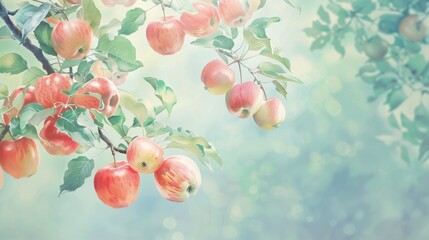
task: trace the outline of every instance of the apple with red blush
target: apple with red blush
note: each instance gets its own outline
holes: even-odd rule
[[[143,136],[139,136],[132,140],[127,150],[127,160],[130,166],[135,170],[141,173],[153,173],[159,168],[162,163],[164,159],[164,150],[159,145],[148,138]]]
[[[152,49],[158,53],[164,55],[169,55],[174,54],[181,50],[184,43],[185,36],[185,32],[183,31],[183,27],[179,19],[171,16],[167,16],[167,17],[155,20],[149,23],[146,29],[146,34],[147,40]]]

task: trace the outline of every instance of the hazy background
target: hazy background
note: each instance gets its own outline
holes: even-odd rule
[[[318,6],[326,1],[304,1],[302,14],[279,0],[267,2],[266,8],[255,16],[280,16],[282,21],[271,26],[268,32],[276,46],[282,48],[291,61],[293,70],[305,83],[300,85],[290,84],[288,88],[287,119],[278,129],[268,132],[259,129],[252,119],[242,120],[234,117],[227,112],[223,97],[211,95],[204,91],[200,79],[201,70],[207,62],[217,57],[215,52],[186,44],[193,40],[188,37],[182,51],[173,56],[160,57],[149,48],[142,29],[130,37],[138,49],[139,58],[146,67],[134,73],[122,87],[143,98],[153,98],[150,86],[142,80],[142,76],[154,76],[165,80],[174,90],[178,97],[178,103],[167,123],[174,127],[183,126],[212,141],[224,159],[223,169],[215,166],[213,173],[202,165],[203,184],[197,195],[183,203],[172,203],[162,198],[155,188],[152,175],[142,175],[139,197],[135,204],[125,209],[111,209],[100,202],[93,188],[93,177],[87,179],[85,185],[76,191],[57,197],[67,163],[72,157],[49,157],[41,147],[42,159],[38,172],[33,177],[16,181],[5,174],[5,186],[0,191],[0,239],[146,239],[151,240],[276,239],[315,239],[416,240],[429,238],[429,208],[428,166],[414,165],[408,166],[400,160],[395,144],[387,145],[376,138],[391,133],[385,118],[387,110],[378,103],[366,103],[372,89],[354,76],[365,59],[349,47],[347,57],[342,59],[331,49],[309,52],[311,41],[301,30],[314,20]],[[1,40],[0,50],[2,54],[12,51],[23,54],[30,63],[35,60],[17,42]],[[96,149],[86,155],[95,159],[97,169],[111,161],[109,152]],[[123,17],[127,9],[120,7],[106,9],[97,1],[104,15]],[[10,85],[19,84],[19,77],[2,75],[2,80]],[[158,9],[148,13],[148,20],[160,15]],[[268,96],[278,96],[273,87],[269,87]],[[8,7],[15,1],[8,0]]]

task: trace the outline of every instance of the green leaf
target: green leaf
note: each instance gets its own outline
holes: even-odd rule
[[[147,118],[148,116],[148,112],[146,107],[144,103],[136,98],[131,93],[121,90],[120,93],[120,105],[124,108],[131,112],[142,125]]]
[[[66,69],[72,67],[78,66],[83,60],[82,59],[66,60],[68,59],[64,60],[61,66],[61,69]]]
[[[217,36],[213,36],[206,38],[201,38],[194,40],[196,41],[191,42],[191,44],[208,48],[215,48],[226,49],[231,50],[234,46],[234,41],[231,39],[225,36],[221,35]]]
[[[189,130],[185,130],[181,128],[177,128],[179,129],[173,131],[166,139],[169,143],[167,144],[167,148],[174,148],[181,149],[190,153],[197,157],[200,161],[208,167],[211,168],[211,163],[210,165],[209,159],[215,160],[219,166],[222,166],[222,160],[213,145],[202,137],[196,136],[191,132]]]
[[[127,134],[127,130],[125,126],[124,125],[126,119],[121,108],[119,106],[114,115],[110,116],[108,119],[113,128],[122,136],[120,137],[125,137]]]
[[[331,37],[331,34],[326,34],[328,35],[324,35],[320,36],[317,38],[315,40],[312,44],[310,48],[312,51],[315,50],[320,49],[326,46],[326,44],[330,41]]]
[[[421,75],[424,70],[425,70],[427,62],[423,56],[423,55],[418,54],[420,55],[415,55],[409,58],[409,59],[406,65],[412,72],[413,75],[417,76]]]
[[[353,0],[352,6],[354,11],[362,15],[366,15],[370,13],[375,10],[376,6],[376,4],[371,0],[355,0],[354,2]]]
[[[317,13],[321,20],[328,24],[330,24],[331,20],[330,22],[330,17],[328,12],[322,7],[324,6],[320,6]]]
[[[290,63],[289,59],[285,58],[283,55],[282,50],[278,48],[274,48],[272,52],[267,49],[262,50],[260,53],[261,56],[264,56],[274,60],[280,63],[284,66],[290,71]]]
[[[389,34],[396,33],[398,28],[399,23],[402,18],[402,16],[401,15],[391,14],[385,14],[381,16],[380,19],[378,26],[379,30],[384,33]]]
[[[21,56],[15,53],[8,53],[0,57],[0,73],[5,73],[16,74],[20,73],[24,71],[28,68],[27,65],[27,61]]]
[[[8,97],[9,95],[9,91],[7,85],[6,85],[1,82],[0,83],[0,99],[4,99]]]
[[[335,50],[342,56],[340,57],[344,57],[345,53],[345,49],[341,42],[338,38],[334,38],[332,42],[332,46],[333,45]]]
[[[33,5],[29,4],[26,5],[18,11],[15,17],[16,17],[18,25],[21,27],[22,31],[21,41],[24,41],[27,37],[30,34],[36,29],[46,16],[50,10],[52,5],[51,3],[42,3],[41,5],[37,7]]]
[[[63,184],[60,186],[60,190],[59,197],[63,192],[67,191],[69,192],[74,191],[79,188],[84,184],[86,178],[90,177],[92,173],[94,166],[94,161],[84,156],[80,156],[68,162],[68,168],[65,172],[63,180]]]
[[[0,39],[5,40],[12,40],[13,38],[11,33],[8,27],[7,26],[3,26],[1,27],[0,28]]]
[[[262,17],[264,18],[258,18],[254,20],[253,21],[244,31],[244,37],[249,46],[249,50],[258,50],[266,48],[266,49],[271,50],[271,43],[270,39],[266,34],[266,28],[272,23],[279,22],[281,18],[275,17],[268,18]]]
[[[22,85],[34,85],[39,78],[46,75],[46,73],[41,69],[37,67],[30,67],[29,69],[24,72],[22,79]]]
[[[110,31],[111,29],[116,27],[121,26],[122,22],[119,20],[115,18],[114,18],[106,25],[100,27],[96,33],[96,36],[99,37],[103,36],[104,35]]]
[[[52,46],[51,36],[53,29],[49,24],[43,21],[37,26],[37,27],[34,32],[36,38],[43,52],[55,56],[58,55]]]
[[[100,27],[101,18],[101,14],[99,10],[97,8],[93,0],[82,0],[82,3],[84,15],[83,17],[86,22],[90,25],[93,30],[93,32],[97,32],[99,25]]]
[[[276,80],[287,81],[295,82],[298,83],[302,83],[302,81],[291,73],[289,72],[285,72],[285,71],[281,66],[268,62],[263,62],[258,65],[258,67],[259,71],[257,73]]]
[[[301,7],[299,3],[297,2],[300,0],[282,0],[291,6],[296,9],[300,12],[301,12]]]
[[[121,27],[118,32],[118,34],[129,35],[137,31],[139,27],[143,25],[145,23],[146,17],[146,13],[143,9],[139,8],[135,8],[128,11],[125,18],[122,22]]]
[[[92,119],[88,109],[79,108],[74,110],[68,110],[63,113],[61,118],[54,124],[59,130],[64,132],[70,136],[73,140],[83,145],[95,146],[95,142],[99,141],[98,129]]]
[[[173,130],[169,127],[168,126],[164,126],[163,124],[156,121],[154,121],[149,125],[144,127],[145,131],[145,136],[150,138],[166,134],[171,134]]]
[[[421,143],[419,149],[419,160],[422,161],[426,161],[429,157],[429,138],[425,138]]]
[[[176,104],[177,100],[176,96],[173,91],[169,86],[166,86],[164,81],[151,77],[145,77],[144,79],[152,86],[155,91],[155,95],[160,99],[163,105],[169,113],[171,113],[173,106]]]
[[[399,88],[392,91],[387,95],[386,104],[388,104],[390,108],[390,112],[394,110],[402,104],[407,98],[402,88]]]
[[[275,88],[277,92],[279,92],[287,101],[287,92],[286,88],[287,86],[287,82],[283,81],[279,81],[275,80],[274,82],[273,80],[273,84],[277,87]]]
[[[96,61],[89,61],[83,60],[79,65],[77,71],[79,77],[81,78],[82,82],[86,82],[93,78],[89,77],[91,76],[90,72],[92,67],[95,62]]]
[[[112,41],[106,34],[100,38],[98,43],[97,50],[108,54],[108,57],[112,59],[116,62],[118,66],[118,70],[122,72],[130,72],[135,70],[143,66],[143,65],[140,61],[136,60],[136,49],[128,39],[120,36],[116,36]]]
[[[404,146],[401,146],[401,159],[408,164],[410,164],[410,158],[408,149]]]

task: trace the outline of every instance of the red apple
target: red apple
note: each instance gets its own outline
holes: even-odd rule
[[[201,80],[209,92],[215,94],[223,94],[230,90],[233,86],[235,81],[235,72],[221,60],[213,60],[206,65],[202,71]]]
[[[260,89],[256,83],[248,81],[246,82],[234,85],[232,89],[226,93],[226,104],[228,109],[230,113],[241,118],[246,118],[254,114],[259,108],[263,100],[263,96]]]
[[[19,139],[15,140],[4,140],[0,142],[0,164],[6,173],[17,179],[25,177],[29,177],[33,175],[37,170],[40,160],[40,154],[38,149],[34,140],[23,137]]]
[[[418,16],[416,15],[410,15],[405,17],[400,21],[399,28],[399,33],[406,39],[412,41],[419,41],[423,39],[426,35],[427,31],[427,27],[424,25],[423,21],[419,20]]]
[[[284,105],[280,99],[276,98],[272,98],[265,101],[261,104],[261,105],[259,109],[253,116],[254,119],[258,126],[265,130],[270,130],[274,128],[277,128],[285,119],[286,114]]]
[[[98,170],[94,178],[94,187],[97,194],[100,200],[107,205],[113,208],[121,208],[126,207],[132,204],[137,198],[139,190],[140,182],[140,175],[134,170],[130,167],[126,161],[121,161],[116,163],[116,166],[112,163]]]
[[[63,90],[68,91],[73,83],[73,81],[70,77],[66,75],[62,75],[58,73],[54,73],[47,76],[41,77],[37,82],[35,88],[35,95],[37,102],[46,108],[50,108],[54,107],[61,108],[68,103],[69,96],[64,93],[63,94]]]
[[[110,81],[104,78],[94,78],[86,83],[83,87],[79,89],[73,97],[71,102],[80,107],[91,109],[96,109],[108,117],[112,115],[116,110],[119,104],[119,94],[117,89],[115,85]],[[100,97],[103,103],[100,107]],[[95,96],[94,94],[99,94],[99,96]]]
[[[74,19],[69,21],[60,21],[54,28],[51,35],[52,41],[52,45],[55,50],[59,55],[65,59],[79,59],[85,57],[88,53],[92,44],[93,32],[90,26],[86,21],[79,19]]]
[[[187,12],[183,12],[180,18],[181,24],[182,22],[183,29],[186,33],[192,36],[201,38],[202,37],[206,37],[212,34],[217,30],[220,20],[219,14],[213,4],[206,2],[199,1],[192,4],[193,8],[198,12],[194,14]]]
[[[19,115],[21,109],[18,109],[15,107],[13,105],[14,100],[23,93],[25,87],[21,86],[13,91],[10,95],[9,97],[4,100],[3,106],[7,108],[8,110],[3,116],[5,124],[9,124],[11,119]],[[23,104],[21,108],[28,104],[37,102],[35,96],[35,88],[31,86],[29,86],[25,91]]]
[[[170,16],[163,19],[155,20],[149,23],[146,30],[146,35],[148,42],[152,49],[159,53],[163,55],[170,55],[175,53],[179,51],[182,47],[184,43],[185,34],[182,29],[182,25],[178,19],[174,17]]]
[[[163,160],[163,155],[164,151],[161,147],[150,139],[144,136],[140,136],[134,139],[133,139],[129,146],[127,150],[127,160],[131,167],[135,170],[141,173],[152,173],[156,171],[160,166]]]
[[[245,0],[219,0],[218,7],[219,14],[224,23],[229,26],[235,28],[244,26],[249,19],[250,19],[253,13],[253,12],[245,9],[245,5],[248,3],[243,1]]]
[[[102,0],[102,2],[105,6],[112,7],[118,4],[120,4],[126,7],[129,7],[133,5],[134,3],[135,5],[136,0]]]
[[[165,159],[158,170],[154,173],[155,181],[156,186],[162,196],[168,200],[176,202],[181,202],[186,200],[192,195],[196,193],[201,185],[201,176],[200,171],[198,167],[193,160],[185,156],[181,155],[174,155]]]
[[[81,2],[81,0],[65,0],[68,2],[72,4],[80,4]]]
[[[76,151],[79,147],[79,144],[73,140],[70,136],[63,132],[59,131],[57,127],[55,127],[55,123],[58,121],[58,117],[49,117],[45,120],[44,125],[39,134],[41,138],[41,144],[49,154],[54,155],[69,155]]]

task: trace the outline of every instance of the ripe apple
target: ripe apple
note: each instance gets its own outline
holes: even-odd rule
[[[22,94],[25,88],[26,87],[22,86],[13,91],[10,95],[9,97],[4,100],[3,106],[8,109],[8,110],[3,116],[5,124],[9,124],[11,119],[19,115],[21,109],[17,109],[17,108],[13,106],[13,103],[16,98]],[[29,86],[25,91],[23,104],[21,108],[28,104],[37,102],[35,96],[35,88],[31,86]]]
[[[97,194],[100,200],[107,205],[113,208],[121,208],[126,207],[133,203],[137,198],[139,190],[140,182],[140,175],[134,170],[130,167],[126,161],[120,161],[116,163],[116,166],[112,163],[98,170],[95,175],[94,180],[94,187]]]
[[[54,28],[51,35],[52,41],[52,45],[55,50],[59,55],[65,59],[79,59],[85,57],[88,53],[92,44],[93,32],[90,26],[86,21],[79,19],[74,19],[69,21],[60,21]]]
[[[135,5],[136,0],[102,0],[102,2],[105,6],[112,7],[118,4],[120,4],[126,7],[129,7],[133,5],[134,3]]]
[[[427,27],[424,25],[423,21],[419,20],[418,16],[416,15],[408,15],[401,20],[399,24],[399,33],[406,39],[412,41],[419,41],[423,39],[426,35],[427,31]]]
[[[194,14],[187,12],[183,12],[180,18],[183,28],[184,32],[192,36],[201,38],[202,37],[206,37],[212,34],[217,30],[220,20],[219,14],[213,4],[206,2],[199,1],[192,4],[193,8],[198,12]]]
[[[149,23],[146,29],[146,35],[148,42],[152,49],[160,54],[165,55],[170,55],[175,53],[179,51],[182,47],[184,43],[185,34],[182,28],[182,24],[176,17],[169,16],[164,19],[155,20]]]
[[[76,151],[79,147],[79,144],[73,140],[70,136],[65,133],[61,132],[56,126],[55,128],[55,124],[58,120],[58,117],[49,117],[45,119],[44,125],[39,134],[41,138],[41,144],[49,154],[54,155],[69,155]]]
[[[96,109],[108,117],[112,115],[116,110],[119,104],[119,94],[117,89],[115,85],[110,81],[104,78],[94,78],[89,81],[81,88],[77,90],[76,94],[72,97],[72,102],[79,107],[82,107],[90,109]],[[100,98],[102,101],[102,106],[100,106]],[[99,96],[93,95],[98,94]]]
[[[201,79],[208,91],[213,94],[223,94],[230,90],[233,86],[235,82],[235,72],[221,60],[216,59],[208,63],[204,68],[202,72]]]
[[[160,166],[164,159],[163,158],[164,151],[161,147],[150,139],[144,136],[140,136],[134,139],[133,139],[128,148],[127,153],[127,160],[130,166],[135,170],[141,173],[152,173],[156,171]]]
[[[35,95],[37,102],[46,108],[50,108],[54,107],[61,108],[68,103],[69,96],[64,93],[63,94],[63,90],[68,91],[73,83],[73,81],[70,77],[66,75],[62,75],[58,73],[54,73],[47,76],[41,77],[37,82],[35,88]]]
[[[246,118],[254,114],[259,108],[263,100],[263,96],[260,89],[256,83],[248,81],[246,82],[234,85],[232,89],[226,93],[226,104],[228,109],[230,113],[241,118]]]
[[[72,4],[80,4],[81,2],[81,0],[65,0],[68,2]]]
[[[155,179],[155,184],[158,190],[162,196],[168,200],[176,202],[182,202],[189,198],[190,196],[195,194],[198,190],[201,185],[201,176],[200,171],[198,167],[193,160],[185,156],[181,155],[174,155],[165,159],[158,170],[154,174]]]
[[[15,140],[4,140],[0,142],[0,164],[6,173],[17,179],[25,177],[29,177],[33,175],[37,170],[40,160],[40,154],[38,149],[34,140],[23,137],[19,139]]]
[[[369,39],[364,43],[363,48],[364,53],[371,59],[375,60],[379,60],[381,59],[387,54],[388,48],[381,38],[378,36],[374,36]]]
[[[267,100],[262,103],[259,109],[253,116],[254,119],[258,126],[265,130],[270,130],[274,128],[277,128],[285,119],[286,114],[284,105],[280,99],[276,98],[272,98]]]
[[[248,4],[242,0],[219,0],[218,7],[219,14],[224,23],[229,26],[235,28],[244,26],[249,19],[250,19],[252,15],[252,11],[248,11],[243,7]]]

